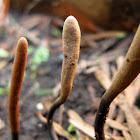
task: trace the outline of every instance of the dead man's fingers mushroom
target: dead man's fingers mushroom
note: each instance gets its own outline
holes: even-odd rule
[[[53,115],[56,109],[62,104],[66,101],[72,89],[74,75],[76,67],[78,62],[80,47],[80,41],[81,35],[79,26],[77,21],[75,17],[71,16],[70,16],[65,20],[64,24],[63,29],[62,41],[63,39],[63,60],[61,78],[61,93],[59,98],[55,101],[50,109],[49,113],[48,114],[48,128],[50,136],[52,140],[58,140],[58,139],[53,129],[52,122],[53,124]]]
[[[19,132],[20,128],[19,115],[19,101],[20,95],[23,79],[25,68],[27,57],[28,42],[27,41],[24,37],[21,37],[19,40],[17,45],[15,57],[12,72],[11,83],[10,88],[8,106],[9,115],[9,119],[11,131],[11,139],[14,140],[19,140]]]
[[[111,103],[117,95],[123,91],[137,76],[140,72],[140,24],[139,26],[136,33],[131,45],[127,53],[122,65],[116,74],[116,75],[113,80],[112,83],[109,88],[104,94],[101,100],[101,102],[97,112],[97,115],[95,121],[95,125],[96,139],[99,140],[105,140],[104,130],[104,126],[106,119],[106,115],[107,115],[109,111],[109,107]]]

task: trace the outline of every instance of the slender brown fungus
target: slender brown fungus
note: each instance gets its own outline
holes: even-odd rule
[[[8,104],[9,115],[9,119],[11,131],[11,134],[12,140],[19,140],[19,132],[20,128],[19,115],[19,101],[20,95],[23,79],[25,68],[27,57],[28,42],[27,41],[24,37],[21,37],[18,42],[16,50],[16,53],[13,66],[11,81],[9,96],[9,102],[8,100],[9,106]]]
[[[108,113],[109,109],[108,109],[111,103],[117,95],[123,91],[137,76],[140,72],[140,24],[139,26],[136,33],[131,45],[127,53],[123,63],[122,65],[116,74],[116,75],[113,80],[109,88],[104,94],[101,100],[101,102],[97,112],[97,115],[95,121],[95,125],[96,139],[99,140],[105,140],[104,130],[104,126],[106,118],[106,116]]]
[[[61,77],[61,93],[59,98],[55,101],[50,109],[48,116],[48,128],[50,136],[52,140],[58,140],[58,139],[54,131],[52,126],[53,120],[53,115],[56,109],[62,104],[66,101],[72,89],[74,75],[76,67],[78,62],[80,47],[80,41],[81,35],[79,26],[77,21],[73,16],[69,16],[64,22],[62,40],[63,38],[63,61]]]

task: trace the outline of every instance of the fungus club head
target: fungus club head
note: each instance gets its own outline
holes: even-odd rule
[[[67,98],[72,89],[73,80],[76,67],[78,62],[80,47],[80,41],[81,35],[79,26],[77,21],[75,17],[71,16],[70,16],[65,20],[63,28],[63,38],[62,36],[63,40],[63,61],[61,77],[61,98],[65,101]]]

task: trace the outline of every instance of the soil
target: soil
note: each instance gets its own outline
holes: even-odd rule
[[[26,67],[26,75],[24,78],[20,99],[19,105],[20,111],[20,140],[50,140],[46,124],[43,123],[37,115],[38,110],[37,107],[38,103],[44,104],[44,108],[40,112],[46,117],[48,113],[48,109],[52,103],[60,94],[53,94],[52,91],[57,85],[61,80],[62,56],[62,46],[57,44],[54,46],[49,45],[50,56],[47,62],[43,62],[38,66],[36,71],[32,71],[30,68],[31,63],[32,55],[29,55]],[[96,79],[93,74],[94,73],[86,74],[83,72],[80,73],[75,75],[72,92],[70,94],[68,99],[64,105],[59,109],[55,112],[54,119],[57,122],[61,123],[65,130],[67,130],[69,126],[68,119],[67,111],[70,109],[74,109],[84,120],[94,126],[94,121],[95,117],[88,117],[92,120],[87,119],[87,116],[95,116],[101,97],[105,91]],[[0,130],[0,140],[10,140],[10,132],[8,114],[8,93],[0,95],[0,127],[2,121],[4,125]],[[88,60],[93,56],[98,54],[98,47],[107,46],[109,42],[113,42],[115,38],[111,38],[104,39],[97,41],[95,47],[82,46],[80,50],[80,55],[79,62],[81,59]],[[14,55],[10,52],[12,57],[10,57],[10,61],[8,63],[4,68],[0,70],[0,86],[5,88],[10,81],[14,57]],[[46,35],[51,40],[50,42],[54,44],[53,39],[56,41],[57,37],[52,36],[51,31]],[[42,89],[52,90],[42,95],[40,94],[36,94],[36,92]],[[47,31],[55,28],[59,28],[62,32],[62,27],[58,27],[54,24],[50,29],[46,29]],[[118,39],[110,46],[117,46],[115,45],[122,40]],[[29,45],[34,45],[35,49],[37,49],[37,45],[29,41]],[[89,86],[91,86],[93,90],[93,96],[89,91]],[[59,140],[67,140],[63,137],[59,136]],[[42,27],[46,28],[46,25],[43,24]],[[114,60],[110,63],[114,65]],[[97,100],[93,100],[93,97],[97,98]],[[44,29],[36,28],[38,29],[42,30]],[[10,51],[14,49],[10,48]],[[126,53],[125,51],[122,53]],[[49,18],[51,17],[46,17]],[[128,49],[128,45],[127,46]]]
[[[29,68],[29,64],[27,61],[26,72],[26,76],[23,83],[20,100],[20,139],[23,140],[45,140],[45,139],[49,140],[47,129],[44,124],[42,124],[38,117],[35,115],[37,111],[36,107],[38,103],[43,102],[47,105],[47,102],[51,97],[54,101],[56,97],[50,94],[47,95],[37,96],[34,94],[35,90],[34,83],[38,81],[40,85],[40,89],[48,88],[49,89],[54,88],[60,81],[61,75],[62,59],[59,59],[60,52],[57,53],[51,53],[48,62],[45,62],[40,65],[37,70],[37,77],[34,79],[31,78],[31,72]],[[73,89],[67,101],[64,105],[65,110],[64,112],[63,121],[62,123],[64,128],[67,129],[69,125],[68,121],[67,110],[69,109],[73,109],[77,112],[84,118],[85,114],[89,112],[93,112],[94,114],[97,109],[98,108],[93,108],[92,104],[92,99],[87,89],[89,84],[90,83],[94,89],[96,89],[96,91],[95,91],[97,96],[101,96],[104,91],[104,89],[103,89],[95,78],[93,74],[86,75],[84,74],[80,74],[75,76],[73,85]],[[10,138],[10,131],[8,117],[8,95],[2,95],[0,98],[0,118],[4,121],[5,125],[5,127],[1,130],[0,131],[0,140],[9,140]],[[1,78],[0,85],[4,85],[8,82],[11,77],[12,67],[13,63],[13,59],[6,67],[1,70],[0,75]],[[58,122],[58,117],[59,109],[57,110],[55,114],[54,120]],[[82,50],[81,48],[80,59],[85,57],[85,53],[82,53],[84,49]],[[87,51],[86,58],[90,52],[92,50],[88,50],[90,51]],[[65,139],[61,137],[60,139]],[[28,59],[30,60],[30,56]]]

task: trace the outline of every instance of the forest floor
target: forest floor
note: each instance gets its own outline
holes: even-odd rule
[[[61,73],[63,56],[62,47],[62,36],[63,20],[57,17],[43,15],[39,14],[23,15],[23,16],[13,13],[9,15],[7,23],[5,26],[0,28],[0,100],[0,140],[10,140],[10,132],[8,116],[8,95],[10,84],[11,75],[17,40],[22,36],[26,37],[29,43],[28,52],[28,56],[25,75],[19,104],[20,108],[20,140],[50,140],[46,124],[46,118],[50,107],[56,98],[59,96],[61,88],[60,84],[61,82]],[[70,139],[71,140],[77,139],[86,140],[94,138],[94,122],[99,103],[103,94],[110,84],[111,80],[122,61],[130,45],[134,35],[134,33],[129,33],[122,31],[103,31],[95,33],[91,33],[82,30],[82,35],[79,61],[74,78],[73,88],[66,103],[59,108],[55,113],[54,119],[58,124],[55,129],[58,135],[60,140]],[[123,140],[134,140],[133,135],[134,127],[140,124],[140,110],[137,108],[140,107],[139,103],[140,83],[139,85],[140,75],[131,85],[115,102],[111,104],[110,111],[106,125],[105,130],[108,139]],[[131,116],[136,125],[130,123],[127,117]],[[123,104],[122,101],[126,101]],[[131,130],[131,125],[133,130]]]

